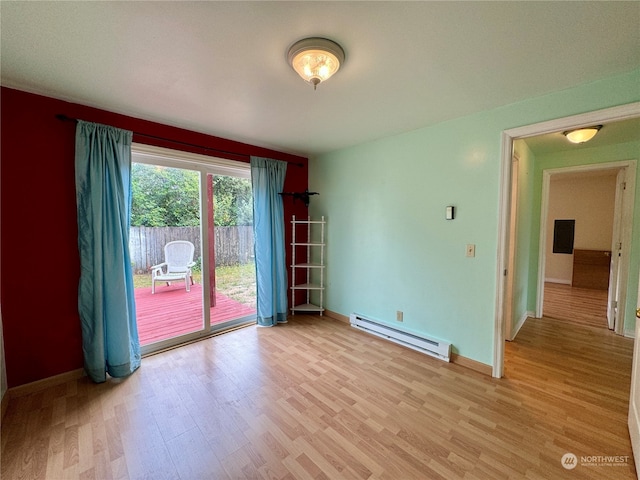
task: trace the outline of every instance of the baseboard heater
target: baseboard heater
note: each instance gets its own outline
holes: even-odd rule
[[[373,320],[354,313],[350,315],[350,325],[366,332],[415,350],[421,352],[448,362],[450,361],[451,344],[446,342],[406,332],[402,330],[382,324]]]

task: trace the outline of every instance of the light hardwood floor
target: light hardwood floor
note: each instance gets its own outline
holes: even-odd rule
[[[607,319],[607,308],[608,290],[578,288],[568,285],[546,282],[544,288],[544,297],[543,312],[544,316],[556,319],[560,321],[601,328],[608,328]]]
[[[632,348],[633,341],[603,330],[543,319],[526,321],[515,341],[506,344],[506,377],[497,380],[457,365],[449,364],[368,335],[332,319],[297,315],[288,324],[269,329],[246,328],[143,359],[143,367],[126,380],[93,385],[85,377],[10,401],[2,426],[2,479],[107,479],[111,478],[192,479],[473,479],[636,478],[626,425]],[[578,466],[572,472],[561,467],[561,457],[568,452],[581,456],[617,455],[630,457],[620,466]]]

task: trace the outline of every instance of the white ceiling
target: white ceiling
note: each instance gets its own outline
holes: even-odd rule
[[[636,69],[640,66],[640,2],[243,2],[14,2],[0,1],[1,30],[1,81],[4,85],[235,140],[302,155],[312,155],[411,130]],[[285,55],[291,43],[308,36],[325,36],[342,44],[347,56],[343,69],[316,90],[301,80],[286,63]]]

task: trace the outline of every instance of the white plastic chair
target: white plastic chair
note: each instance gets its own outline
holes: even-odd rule
[[[184,280],[186,291],[190,292],[190,285],[194,283],[191,268],[196,264],[193,260],[195,248],[191,242],[187,241],[174,241],[166,244],[164,248],[164,262],[152,267],[152,294],[155,294],[155,282],[166,282],[168,286],[173,281]]]

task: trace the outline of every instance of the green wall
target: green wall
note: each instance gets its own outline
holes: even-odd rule
[[[310,163],[309,185],[311,190],[321,192],[311,201],[310,214],[327,216],[327,273],[326,308],[345,315],[355,312],[395,325],[396,309],[404,312],[404,328],[452,342],[455,352],[486,364],[492,364],[496,295],[501,133],[507,129],[640,100],[640,69],[630,73],[395,136],[359,145],[313,158]],[[446,205],[455,205],[458,213],[454,221],[445,220]],[[476,244],[476,258],[465,258],[465,244]]]
[[[513,293],[513,318],[505,320],[511,322],[512,328],[512,335],[516,334],[515,329],[522,318],[535,313],[535,309],[529,309],[529,291],[530,255],[533,221],[534,183],[534,169],[535,157],[524,141],[517,139],[514,143],[514,151],[518,159],[518,185],[517,190],[518,194],[517,211],[516,249],[515,268],[512,274],[514,278]]]
[[[572,166],[605,163],[628,160],[640,160],[640,142],[628,142],[607,147],[584,149],[573,152],[561,152],[535,157],[534,178],[533,225],[531,231],[531,246],[529,262],[529,294],[528,309],[535,311],[537,291],[538,261],[542,188],[543,170]],[[632,231],[632,243],[625,313],[625,335],[633,336],[635,327],[635,315],[638,287],[638,271],[640,263],[640,195],[637,190],[640,183],[640,164],[636,171],[636,193],[634,211],[634,227]]]

